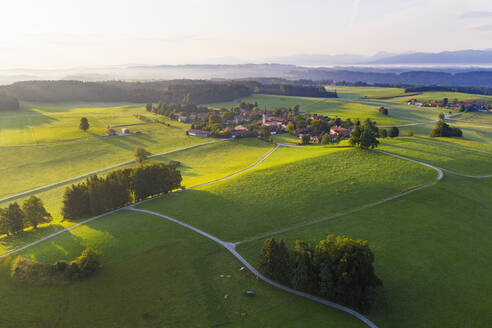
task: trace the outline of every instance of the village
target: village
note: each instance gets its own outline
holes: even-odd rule
[[[293,108],[279,108],[270,112],[266,110],[260,111],[252,104],[242,104],[240,108],[214,110],[210,112],[194,113],[187,115],[180,115],[170,116],[175,120],[184,123],[192,123],[191,129],[186,132],[188,136],[230,138],[257,137],[265,139],[273,135],[288,133],[297,137],[303,141],[299,143],[323,143],[323,136],[325,136],[325,143],[335,143],[350,136],[351,127],[355,124],[349,120],[344,121],[339,118],[333,119],[323,115],[316,115],[300,114],[298,105]],[[310,136],[308,138],[302,136]]]
[[[449,98],[445,98],[441,101],[433,101],[419,102],[416,98],[412,98],[407,104],[411,106],[422,107],[447,108],[457,110],[461,112],[467,111],[468,112],[478,111],[485,112],[492,112],[492,103],[487,104],[478,102],[460,102],[456,100],[449,102]]]

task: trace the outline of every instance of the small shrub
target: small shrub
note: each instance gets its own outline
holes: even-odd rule
[[[101,267],[100,261],[101,253],[89,248],[83,251],[81,255],[71,262],[59,261],[52,265],[38,262],[22,257],[18,257],[14,262],[11,269],[11,277],[23,283],[34,285],[55,285],[64,284],[87,278],[96,273]]]
[[[414,134],[413,130],[408,130],[407,133],[408,136],[413,136]]]

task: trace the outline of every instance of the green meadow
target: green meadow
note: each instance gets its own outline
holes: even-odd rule
[[[329,91],[336,91],[339,97],[343,98],[358,99],[362,98],[377,99],[382,99],[398,97],[408,95],[405,93],[405,89],[399,88],[370,87],[363,87],[341,86],[334,86],[330,85],[325,87]]]
[[[139,205],[139,207],[169,215],[195,226],[224,240],[238,241],[268,232],[326,217],[371,203],[432,181],[436,175],[435,171],[403,160],[389,158],[385,155],[342,148],[326,149],[321,148],[305,149],[282,147],[270,156],[260,167],[249,173],[241,175],[236,178],[182,193],[172,194],[157,200]],[[190,207],[185,204],[195,204]]]
[[[384,140],[379,149],[428,163],[463,174],[474,175],[486,175],[492,173],[492,144],[474,140],[462,138],[434,138],[419,136],[412,137],[396,138],[392,140],[388,138]],[[468,130],[464,130],[465,136]]]
[[[288,107],[292,108],[296,105],[300,105],[300,110],[303,111],[305,107],[310,106],[315,103],[322,100],[323,98],[298,97],[292,96],[271,95],[265,94],[254,94],[250,96],[242,98],[232,102],[226,102],[220,103],[208,104],[209,107],[218,108],[231,108],[235,106],[238,106],[241,101],[249,103],[257,103],[259,108],[263,110],[265,109],[269,110],[273,110],[277,108]]]
[[[444,179],[426,188],[375,206],[367,206],[416,187],[434,182],[437,175],[434,169],[379,153],[346,148],[347,140],[338,145],[279,148],[257,167],[226,180],[182,192],[173,193],[137,206],[176,218],[227,241],[242,241],[237,250],[256,266],[263,241],[270,235],[285,239],[291,246],[298,238],[315,243],[330,233],[368,240],[375,254],[376,273],[385,284],[378,292],[376,305],[368,317],[380,327],[486,327],[491,321],[492,252],[490,219],[492,186],[491,179],[472,179],[445,173]],[[326,327],[364,327],[362,323],[349,315],[270,287],[247,272],[240,271],[241,264],[220,246],[193,232],[159,217],[127,210],[121,210],[37,244],[0,261],[0,327]],[[185,136],[189,125],[172,121],[170,126],[142,121],[139,115],[153,119],[142,105],[89,103],[55,104],[22,103],[22,111],[0,114],[0,173],[0,198],[132,160],[135,148],[141,145],[156,155],[214,140]],[[336,87],[340,99],[325,99],[256,94],[240,100],[258,103],[259,107],[270,109],[300,105],[301,112],[362,120],[370,117],[380,125],[419,124],[400,128],[400,137],[380,139],[379,149],[469,175],[492,175],[492,115],[481,113],[463,113],[448,123],[463,130],[464,138],[429,138],[439,110],[412,107],[403,103],[406,96],[402,88]],[[221,178],[251,166],[273,149],[272,144],[256,139],[222,141],[151,158],[148,163],[179,161],[184,186],[190,187]],[[9,275],[12,261],[19,255],[47,263],[74,259],[88,246],[104,252],[102,272],[87,280],[62,286],[26,286],[12,280]],[[61,196],[70,181],[34,194],[40,197],[55,217],[53,224],[8,237],[0,235],[0,254],[25,245],[76,223],[60,220]],[[107,125],[142,131],[141,135],[104,137]],[[283,133],[274,138],[278,143],[295,144],[299,139]],[[87,133],[78,128],[80,117],[88,117],[91,127]],[[442,98],[446,93],[424,93],[417,96]],[[213,104],[216,108],[236,106],[237,102]],[[378,113],[379,106],[389,108],[389,117]],[[249,298],[243,294],[247,290],[257,291],[257,297]],[[450,94],[450,102],[455,98],[477,95]],[[411,128],[413,137],[405,135]],[[120,167],[132,167],[133,162]]]
[[[490,197],[492,190],[490,179],[474,180],[447,174],[443,181],[428,188],[382,205],[314,225],[279,234],[274,237],[284,239],[291,247],[298,238],[315,244],[329,234],[344,235],[368,241],[375,254],[375,271],[385,284],[377,296],[377,304],[368,317],[381,327],[487,327],[492,319],[491,308],[492,278],[492,253],[490,215],[492,208]],[[262,239],[240,245],[237,250],[253,263],[257,263],[258,255],[263,243]]]
[[[0,325],[7,327],[237,327],[276,327],[280,325],[287,327],[297,327],[301,325],[333,327],[363,327],[362,323],[346,314],[280,291],[257,280],[249,273],[240,271],[241,264],[228,254],[226,250],[201,236],[158,217],[129,211],[122,211],[65,233],[24,251],[19,255],[50,263],[62,258],[70,261],[88,246],[103,251],[103,268],[100,273],[88,280],[64,286],[27,286],[12,281],[10,277],[10,264],[14,258],[0,259]],[[250,298],[243,294],[247,290],[255,290],[258,296]]]
[[[181,162],[180,170],[183,178],[182,186],[190,187],[226,176],[251,166],[269,152],[273,148],[271,144],[255,139],[241,139],[243,140],[219,142],[161,156],[150,158],[148,163],[159,162],[167,163],[172,160]],[[70,184],[83,181],[85,178],[68,182],[46,190],[32,193],[42,199],[47,209],[54,216],[54,225],[48,226],[44,225],[37,231],[27,230],[23,236],[0,237],[0,253],[19,247],[65,227],[71,226],[74,222],[61,221],[61,209],[64,190]],[[21,202],[30,195],[26,195],[13,200],[0,202],[0,208],[14,201]],[[134,163],[120,167],[130,167],[137,164]],[[223,161],[218,161],[217,158],[228,158]]]

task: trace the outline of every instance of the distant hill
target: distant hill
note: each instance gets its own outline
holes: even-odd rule
[[[461,65],[492,65],[492,49],[485,50],[472,50],[450,51],[435,53],[415,53],[398,55],[382,58],[367,62],[367,64],[373,64],[378,65],[382,64],[405,65],[454,65],[452,64]]]
[[[277,63],[287,65],[317,66],[353,65],[362,64],[373,61],[384,59],[396,55],[396,54],[385,52],[380,52],[375,55],[369,56],[350,54],[339,54],[335,55],[321,54],[303,54],[288,56],[269,58],[265,59],[266,62]]]

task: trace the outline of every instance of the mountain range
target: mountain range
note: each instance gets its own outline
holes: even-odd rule
[[[372,65],[376,66],[381,65],[438,65],[436,66],[467,65],[492,66],[492,49],[487,49],[483,50],[470,50],[448,51],[435,53],[417,52],[413,53],[397,54],[386,52],[380,52],[375,55],[371,56],[348,54],[333,55],[319,54],[303,54],[265,59],[264,62],[309,66],[326,66],[349,65]]]

